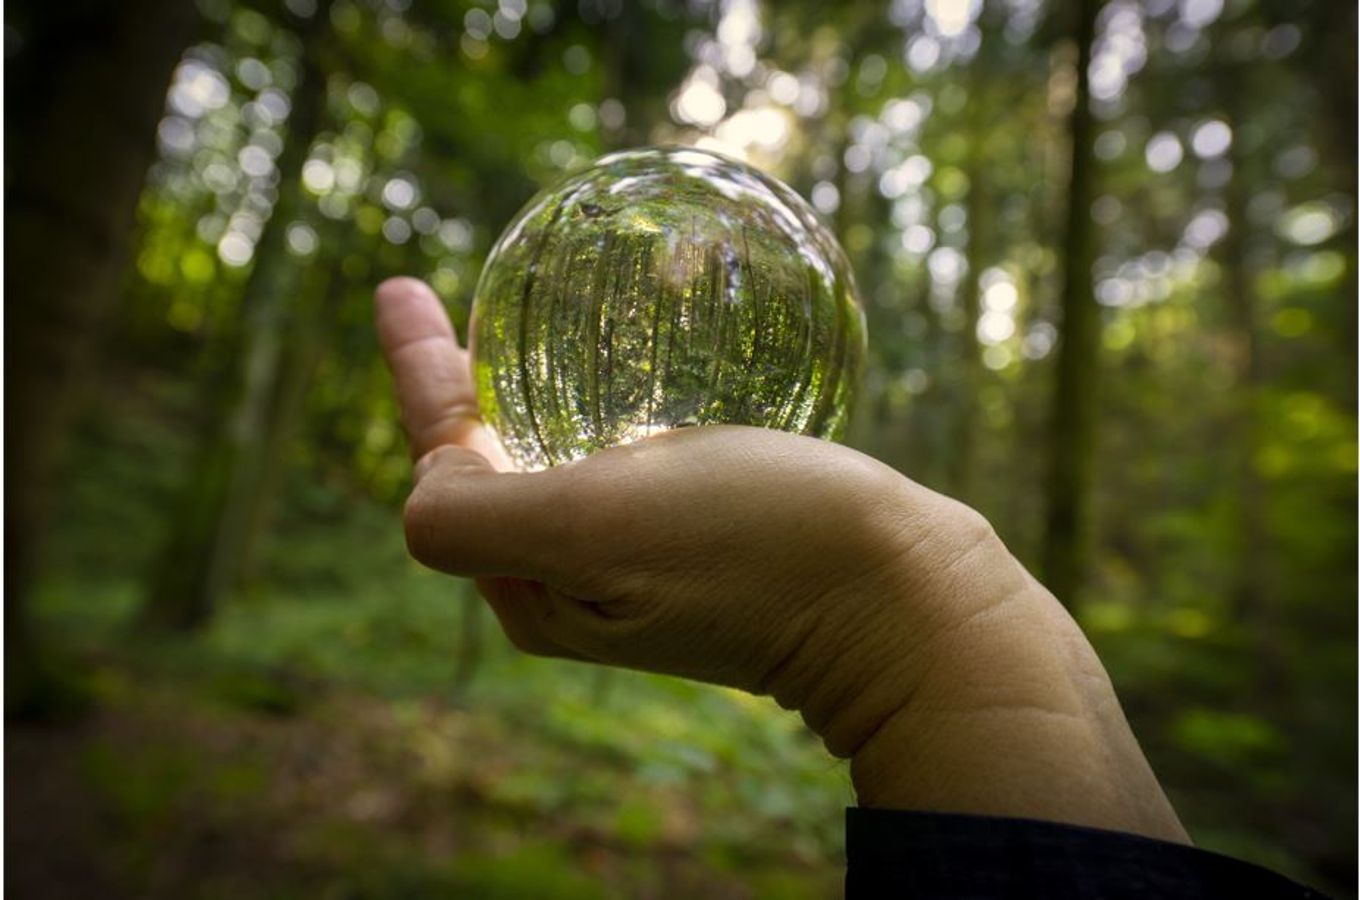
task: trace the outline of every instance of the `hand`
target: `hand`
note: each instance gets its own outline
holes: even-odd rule
[[[1131,831],[1176,840],[1186,838],[1122,716],[1105,672],[1075,623],[1012,556],[979,514],[848,448],[805,437],[734,425],[674,430],[537,473],[513,472],[493,435],[479,422],[467,360],[437,299],[420,281],[393,278],[378,289],[376,326],[395,379],[418,478],[405,512],[408,545],[417,560],[448,573],[473,577],[514,645],[527,652],[661,672],[772,695],[782,706],[798,710],[834,754],[849,758],[861,804],[1044,818]]]

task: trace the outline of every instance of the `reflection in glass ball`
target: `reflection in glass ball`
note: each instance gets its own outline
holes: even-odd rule
[[[842,435],[865,348],[864,318],[844,253],[804,201],[785,185],[743,164],[695,149],[646,149],[612,154],[531,200],[493,247],[477,288],[470,331],[478,396],[484,417],[516,461],[530,470],[556,464],[666,429],[714,423],[744,424],[832,438]]]

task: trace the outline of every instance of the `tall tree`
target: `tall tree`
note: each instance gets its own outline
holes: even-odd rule
[[[1092,284],[1094,233],[1090,219],[1095,161],[1092,111],[1090,107],[1089,67],[1100,0],[1079,0],[1071,7],[1075,17],[1072,32],[1077,51],[1074,99],[1069,121],[1070,157],[1065,233],[1060,251],[1062,260],[1061,327],[1051,411],[1049,443],[1048,503],[1042,559],[1043,578],[1050,590],[1071,608],[1077,603],[1088,555],[1087,512],[1095,442],[1099,333],[1099,315]]]
[[[152,625],[187,629],[209,619],[223,593],[237,581],[249,543],[249,528],[259,521],[272,466],[270,455],[283,452],[285,444],[269,435],[286,426],[278,420],[279,409],[296,410],[289,402],[286,382],[292,367],[285,357],[285,345],[292,336],[304,341],[310,330],[305,311],[319,306],[298,304],[301,271],[288,249],[288,229],[303,209],[301,170],[323,121],[327,97],[323,57],[329,4],[325,4],[297,28],[303,44],[300,79],[294,94],[286,144],[277,162],[280,175],[277,200],[258,240],[254,265],[245,286],[226,369],[207,389],[205,408],[222,411],[208,422],[209,431],[182,496],[179,516],[153,575],[144,621]]]
[[[101,2],[35,5],[12,13],[8,27],[19,33],[19,51],[6,62],[9,78],[6,118],[11,138],[6,180],[6,370],[5,621],[8,635],[7,702],[12,708],[41,701],[35,693],[41,681],[27,610],[51,499],[54,462],[82,379],[82,363],[115,297],[140,189],[153,156],[155,127],[174,65],[190,37],[195,20],[193,4],[177,0],[105,0]]]

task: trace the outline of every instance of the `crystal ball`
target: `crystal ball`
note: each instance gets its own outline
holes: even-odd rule
[[[835,439],[844,431],[865,351],[865,319],[845,254],[808,205],[791,188],[743,163],[692,148],[650,148],[611,154],[533,198],[504,231],[488,257],[477,287],[469,332],[476,389],[483,417],[517,464],[538,470],[670,428],[720,423],[751,425]]]

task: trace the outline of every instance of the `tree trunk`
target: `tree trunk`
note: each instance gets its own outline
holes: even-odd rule
[[[207,393],[203,408],[222,413],[208,424],[210,432],[183,496],[183,504],[154,576],[143,622],[149,626],[185,629],[201,625],[210,618],[224,592],[236,583],[247,544],[247,531],[257,519],[270,453],[280,452],[280,443],[267,439],[283,372],[285,331],[305,326],[295,298],[301,286],[300,265],[288,254],[286,230],[300,212],[302,200],[300,173],[324,115],[327,89],[319,56],[322,31],[330,19],[323,4],[304,29],[301,81],[294,95],[287,144],[278,161],[280,179],[277,202],[257,244],[256,259],[241,300],[237,352],[229,355],[230,370]]]
[[[341,271],[351,245],[344,237],[350,233],[348,225],[336,223],[323,231],[322,246],[331,246],[332,264],[328,272],[317,271],[319,284],[305,285],[298,295],[289,330],[289,338],[282,349],[273,394],[268,402],[269,418],[261,439],[259,454],[261,466],[240,553],[238,570],[243,580],[252,578],[260,543],[269,530],[274,498],[281,492],[289,462],[289,448],[305,412],[307,394],[327,347],[327,339],[349,287],[349,281]]]
[[[41,670],[27,610],[51,498],[53,466],[95,335],[114,301],[143,180],[154,155],[154,135],[173,68],[191,34],[195,18],[193,4],[175,0],[125,0],[121,2],[58,4],[29,14],[28,28],[9,69],[10,160],[6,190],[6,373],[5,616],[8,656],[7,705],[13,710],[39,701]]]
[[[1226,461],[1232,470],[1238,525],[1232,580],[1230,587],[1234,618],[1243,624],[1254,645],[1256,664],[1254,672],[1260,697],[1285,698],[1288,663],[1280,646],[1280,620],[1269,599],[1273,550],[1267,534],[1267,486],[1258,473],[1256,462],[1262,442],[1258,403],[1265,376],[1257,316],[1257,303],[1249,250],[1250,223],[1247,211],[1252,178],[1250,157],[1243,151],[1241,136],[1245,131],[1245,109],[1241,97],[1242,72],[1228,65],[1219,74],[1219,90],[1226,101],[1227,121],[1237,138],[1229,149],[1232,174],[1224,195],[1229,228],[1216,250],[1225,275],[1225,309],[1236,391],[1229,428],[1232,439],[1225,443]]]
[[[1099,0],[1077,0],[1074,37],[1077,44],[1075,99],[1069,122],[1071,154],[1063,260],[1062,317],[1050,425],[1049,495],[1042,560],[1043,578],[1048,587],[1068,608],[1075,608],[1087,564],[1089,491],[1094,454],[1099,356],[1099,314],[1091,283],[1094,237],[1090,221],[1094,170],[1093,133],[1088,74]]]
[[[960,370],[955,407],[953,436],[948,453],[950,494],[966,502],[973,500],[975,462],[977,454],[977,416],[982,373],[978,331],[981,310],[980,275],[986,258],[989,226],[992,211],[987,191],[988,163],[985,152],[985,137],[975,137],[966,207],[968,236],[967,253],[967,271],[959,290],[964,316],[959,338]]]

